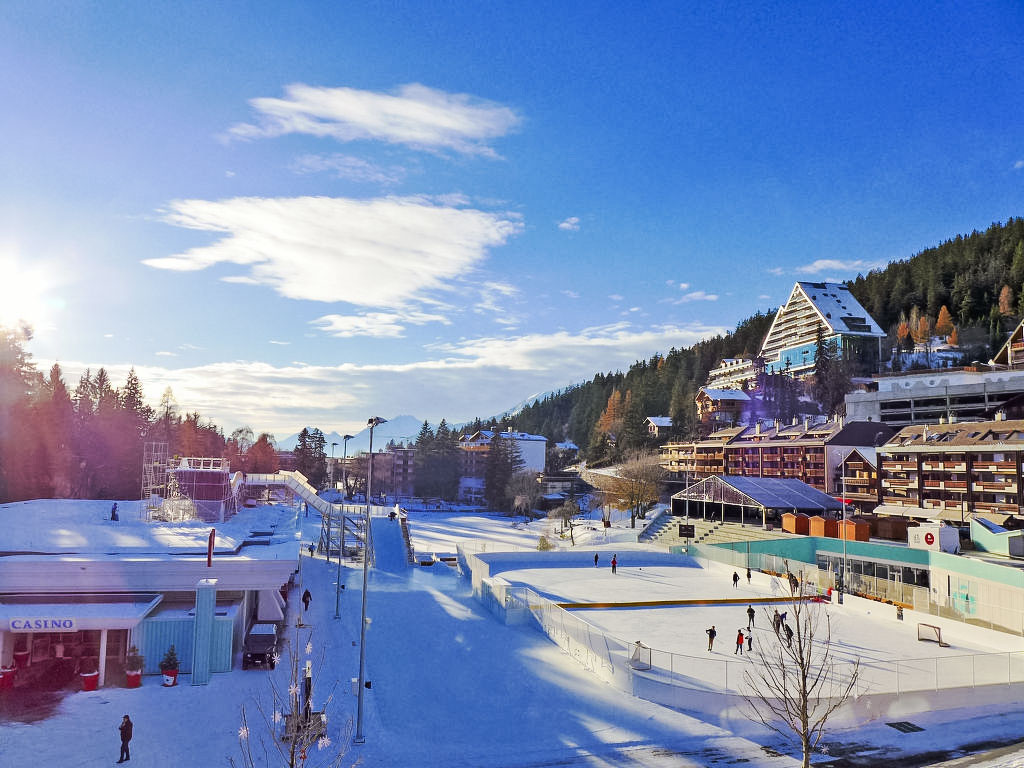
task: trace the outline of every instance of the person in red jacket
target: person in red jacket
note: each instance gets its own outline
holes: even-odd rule
[[[734,651],[734,655],[736,654],[743,655],[743,647],[745,638],[741,628],[738,632],[736,640],[736,650]]]

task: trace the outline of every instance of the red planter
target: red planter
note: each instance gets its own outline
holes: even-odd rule
[[[91,673],[80,673],[83,691],[96,691],[98,687],[99,672],[95,672]]]
[[[13,688],[16,672],[15,667],[9,668],[0,668],[0,689],[8,689]]]
[[[30,651],[25,650],[23,651],[14,651],[14,659],[16,668],[21,669],[27,668],[29,665],[30,655]]]
[[[126,671],[126,687],[131,688],[137,688],[141,686],[142,672],[141,670],[137,671]]]
[[[163,678],[163,686],[166,687],[176,686],[178,672],[177,668],[172,670],[166,670],[162,672]]]

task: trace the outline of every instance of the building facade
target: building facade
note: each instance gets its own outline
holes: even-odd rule
[[[982,422],[959,422],[905,427],[879,449],[880,493],[881,513],[941,519],[965,525],[972,515],[978,514],[1001,525],[1020,528],[1024,521],[1024,510],[1020,493],[1024,452],[1024,420],[998,420]]]
[[[860,390],[847,394],[845,399],[847,416],[851,419],[881,422],[894,427],[934,423],[951,418],[961,420],[990,418],[1010,400],[1024,394],[1024,370],[1015,370],[975,366],[958,369],[914,372],[876,377]]]
[[[546,437],[513,431],[497,432],[489,430],[481,430],[471,435],[464,435],[459,440],[459,447],[462,453],[462,469],[459,488],[459,496],[461,500],[476,503],[482,502],[484,497],[484,476],[492,443],[496,438],[509,441],[517,452],[522,463],[522,470],[543,473],[545,466],[547,441]]]

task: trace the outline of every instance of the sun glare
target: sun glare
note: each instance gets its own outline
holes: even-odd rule
[[[59,300],[51,294],[57,282],[43,264],[28,264],[12,256],[0,254],[0,325],[13,328],[22,323],[27,323],[35,329],[45,328],[52,322],[54,305]]]

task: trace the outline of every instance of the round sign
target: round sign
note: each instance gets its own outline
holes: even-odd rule
[[[925,534],[925,540],[926,544],[931,545],[934,543],[934,537],[933,533],[929,532]]]

